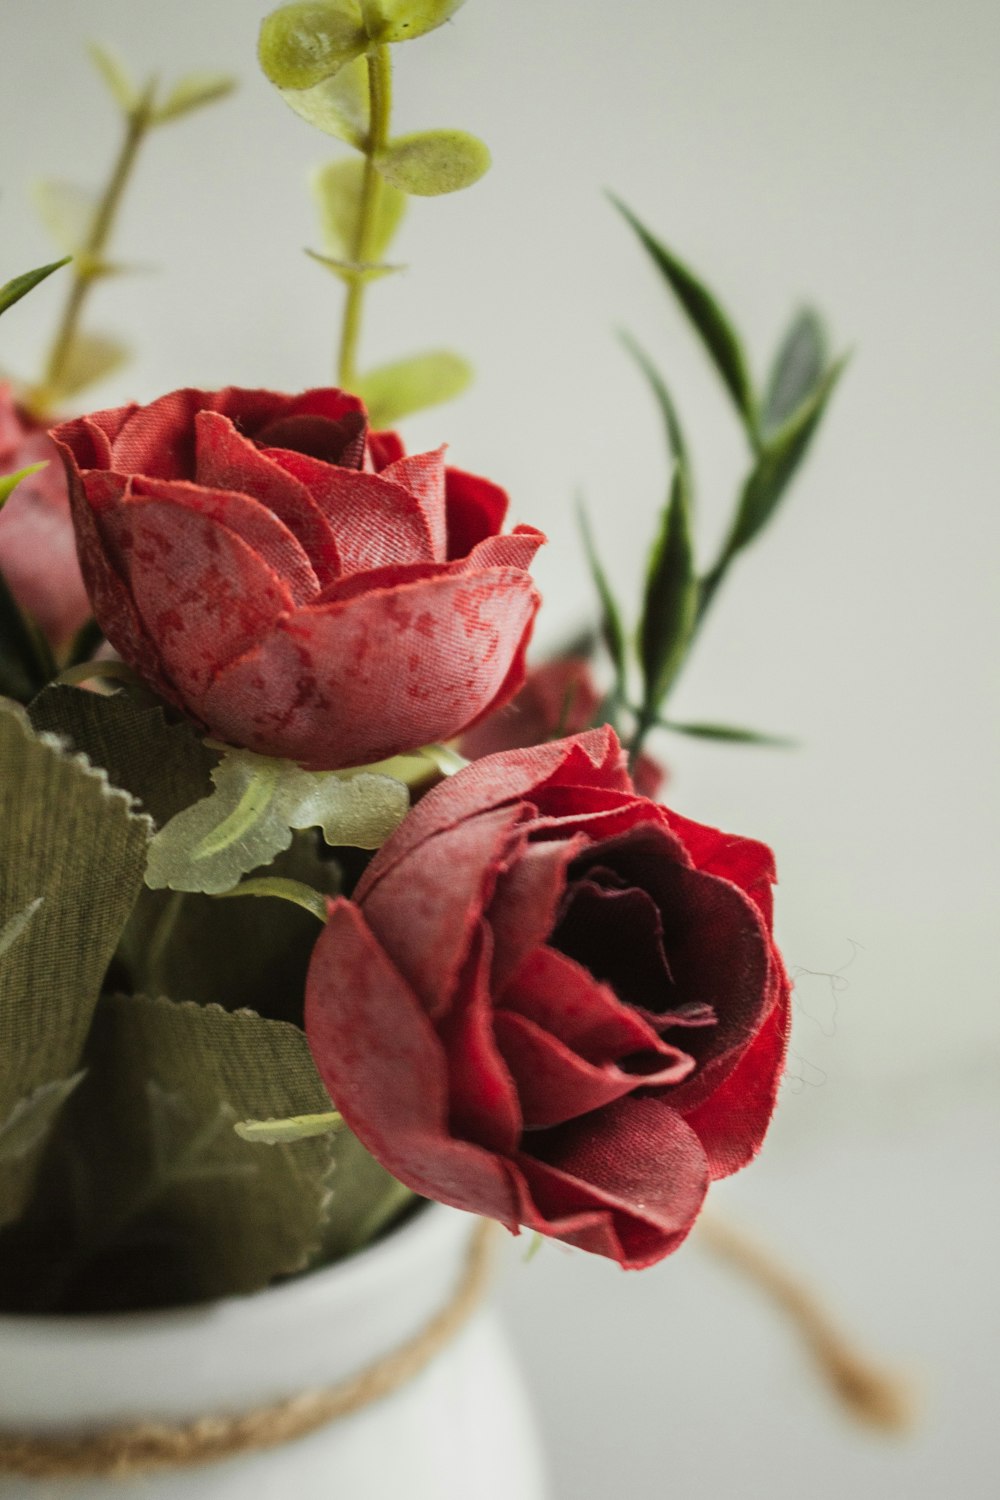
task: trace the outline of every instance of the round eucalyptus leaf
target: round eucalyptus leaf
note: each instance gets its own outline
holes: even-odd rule
[[[377,158],[376,165],[388,182],[405,193],[420,196],[434,196],[449,193],[471,186],[483,176],[490,164],[490,153],[483,142],[466,132],[450,129],[435,129],[396,137]]]
[[[296,0],[267,15],[261,26],[258,54],[262,69],[271,82],[281,89],[309,89],[336,73],[365,50],[368,39],[357,0]]]

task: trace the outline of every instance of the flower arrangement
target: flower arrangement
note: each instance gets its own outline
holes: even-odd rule
[[[737,741],[769,738],[744,729],[673,721],[668,696],[727,572],[770,523],[812,441],[840,372],[814,313],[796,318],[758,390],[741,339],[713,293],[622,204],[618,208],[701,340],[747,437],[749,463],[719,555],[704,569],[694,556],[692,466],[677,406],[647,354],[633,347],[663,413],[671,476],[634,622],[613,596],[600,561],[598,529],[581,519],[596,595],[593,624],[563,654],[527,668],[539,598],[529,568],[544,539],[492,481],[446,465],[443,450],[408,455],[393,425],[469,383],[465,359],[439,349],[365,372],[358,355],[364,297],[395,265],[385,260],[408,200],[472,187],[490,163],[484,144],[458,130],[392,131],[392,54],[451,19],[458,0],[308,0],[279,8],[261,26],[260,64],[289,106],[349,150],[313,178],[325,245],[312,255],[345,289],[336,388],[179,390],[145,403],[67,416],[85,387],[121,361],[121,345],[80,331],[88,287],[115,269],[108,252],[116,210],[146,132],[224,97],[229,80],[197,75],[164,94],[135,85],[110,52],[95,57],[123,116],[123,149],[100,201],[48,189],[42,200],[71,257],[16,279],[0,291],[4,311],[49,273],[70,277],[68,304],[41,376],[0,397],[0,1155],[0,1308],[21,1312],[158,1308],[255,1290],[354,1253],[430,1198],[640,1268],[671,1254],[691,1231],[711,1182],[748,1164],[760,1147],[775,1104],[788,1036],[789,984],[772,934],[773,855],[761,843],[696,823],[655,800],[665,776],[646,743],[657,729]]]

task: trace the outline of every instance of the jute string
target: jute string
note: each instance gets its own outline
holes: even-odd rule
[[[900,1374],[871,1359],[837,1323],[817,1294],[763,1245],[722,1218],[705,1213],[699,1221],[698,1231],[702,1244],[753,1281],[797,1329],[809,1349],[823,1378],[851,1416],[863,1423],[886,1432],[900,1432],[914,1425],[916,1403],[911,1384]]]
[[[483,1297],[489,1279],[493,1223],[485,1220],[475,1230],[463,1270],[450,1299],[420,1331],[394,1351],[338,1385],[310,1391],[241,1414],[205,1416],[189,1423],[174,1425],[146,1422],[109,1430],[62,1436],[0,1433],[0,1471],[38,1479],[93,1478],[125,1479],[136,1475],[208,1464],[285,1444],[373,1404],[415,1378],[460,1331]]]

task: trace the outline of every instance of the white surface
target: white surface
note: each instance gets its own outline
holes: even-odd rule
[[[383,1244],[340,1266],[259,1294],[203,1307],[131,1317],[29,1319],[0,1317],[0,1409],[5,1427],[33,1431],[111,1426],[137,1420],[190,1421],[209,1412],[241,1412],[351,1379],[419,1332],[447,1301],[462,1274],[476,1220],[434,1205]],[[545,1500],[535,1433],[509,1350],[492,1312],[481,1307],[429,1367],[393,1394],[294,1443],[220,1464],[114,1483],[122,1499],[184,1500],[326,1500],[330,1494],[364,1500],[400,1495],[422,1500]],[[62,1500],[96,1500],[109,1492],[106,1480],[45,1484],[44,1492]],[[2,1500],[40,1500],[38,1483],[0,1474]]]
[[[470,195],[415,205],[399,247],[410,274],[373,291],[364,349],[371,364],[433,344],[453,344],[476,358],[481,378],[470,397],[410,424],[412,446],[450,439],[454,460],[506,483],[518,517],[542,525],[553,539],[537,571],[547,596],[543,641],[576,622],[586,591],[570,498],[585,483],[613,579],[630,589],[665,478],[656,413],[611,332],[629,325],[667,369],[694,438],[706,553],[716,541],[741,459],[738,436],[698,351],[599,190],[610,184],[715,286],[746,332],[760,368],[795,301],[813,295],[855,357],[821,440],[778,525],[728,585],[673,704],[678,717],[727,719],[797,736],[796,754],[665,743],[679,810],[773,842],[780,862],[780,938],[800,981],[792,1076],[762,1162],[715,1195],[811,1269],[871,1348],[913,1363],[926,1391],[926,1424],[909,1445],[879,1442],[844,1425],[817,1394],[787,1333],[742,1286],[691,1249],[639,1278],[550,1249],[510,1276],[507,1300],[545,1420],[563,1500],[829,1497],[986,1500],[999,1490],[996,1434],[997,894],[996,558],[1000,539],[997,286],[1000,11],[991,0],[712,0],[666,5],[660,0],[470,0],[447,31],[398,52],[399,127],[456,123],[488,139],[496,167]],[[98,34],[144,67],[230,66],[247,78],[240,98],[153,141],[116,244],[121,257],[163,266],[159,276],[104,287],[93,300],[97,326],[138,332],[142,352],[130,373],[95,393],[95,405],[193,382],[303,386],[327,378],[337,292],[298,249],[317,240],[300,174],[332,153],[254,77],[253,34],[266,5],[240,0],[4,0],[0,29],[3,267],[9,274],[49,254],[26,205],[26,183],[40,174],[96,178],[113,145],[110,114],[76,44]],[[3,321],[2,359],[22,370],[60,295],[54,283]]]

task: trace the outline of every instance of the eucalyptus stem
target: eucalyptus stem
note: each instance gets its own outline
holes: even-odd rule
[[[88,237],[80,253],[73,261],[73,281],[45,365],[41,386],[35,394],[37,406],[48,407],[57,395],[68,364],[72,356],[87,293],[102,271],[102,259],[141,145],[153,122],[153,102],[157,81],[151,80],[136,104],[126,115],[124,136],[108,181],[99,201]]]
[[[382,188],[382,178],[376,166],[376,159],[388,142],[391,107],[391,64],[388,44],[374,44],[367,54],[370,112],[369,129],[364,148],[365,163],[361,191],[361,202],[356,235],[351,249],[352,265],[344,309],[338,358],[338,386],[349,391],[357,381],[357,355],[364,295],[367,280],[364,269],[371,258],[371,245]]]

